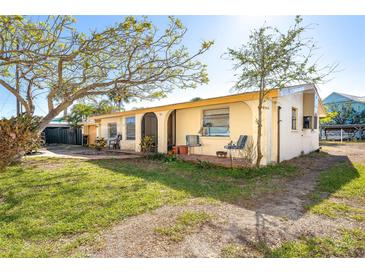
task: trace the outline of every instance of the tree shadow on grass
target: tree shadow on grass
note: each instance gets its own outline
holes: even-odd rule
[[[147,182],[157,182],[174,190],[181,191],[194,198],[209,198],[238,205],[244,199],[248,200],[253,198],[260,187],[268,191],[272,190],[272,186],[268,185],[268,179],[271,175],[267,174],[263,171],[256,171],[256,174],[248,170],[234,170],[218,167],[202,168],[195,164],[182,162],[178,162],[166,163],[158,161],[151,161],[139,159],[125,161],[113,160],[95,160],[91,162],[99,167],[128,176],[137,177]],[[272,176],[281,176],[282,170],[277,167],[277,172]],[[261,178],[261,182],[256,181],[257,178]]]
[[[322,171],[319,175],[317,179],[317,183],[315,187],[308,196],[311,202],[307,205],[307,209],[310,209],[318,205],[327,200],[340,191],[346,186],[349,186],[350,183],[361,176],[358,169],[353,164],[347,156],[335,156],[331,155],[330,157],[340,159],[340,161],[336,161],[333,165]]]
[[[359,177],[359,173],[346,156],[336,156],[323,153],[303,156],[306,162],[312,163],[307,167],[303,167],[299,159],[276,166],[263,168],[259,170],[241,169],[232,169],[211,167],[206,169],[202,168],[195,164],[175,162],[169,163],[139,159],[123,161],[117,160],[97,160],[90,162],[100,167],[129,176],[134,176],[149,182],[155,182],[160,183],[172,189],[183,192],[194,198],[208,198],[236,205],[247,209],[256,210],[258,199],[269,204],[285,203],[280,206],[286,207],[284,198],[305,199],[304,204],[313,203],[309,198],[318,193],[317,187],[300,197],[288,197],[288,195],[295,195],[290,191],[286,191],[290,188],[296,188],[296,184],[317,184],[318,176],[326,170],[321,163],[325,163],[330,167],[338,165],[336,164],[346,165],[350,171],[342,176],[335,177],[330,192],[325,195],[316,198],[315,202],[319,203],[333,193],[337,191],[352,180]],[[286,216],[286,212],[274,212],[261,210],[259,214],[266,214],[293,219],[300,218],[306,211],[308,207],[304,205],[297,217]],[[287,172],[288,166],[296,165],[299,170],[296,172]],[[301,176],[312,173],[311,182],[306,182],[304,176],[301,180]],[[286,183],[280,182],[281,177]],[[316,165],[314,161],[319,161]],[[268,195],[269,199],[265,200]]]

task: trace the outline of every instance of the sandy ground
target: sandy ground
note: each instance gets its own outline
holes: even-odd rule
[[[277,246],[284,241],[294,239],[301,235],[329,235],[335,232],[340,228],[352,228],[359,225],[348,220],[335,221],[331,219],[309,213],[306,209],[306,205],[310,202],[309,195],[316,185],[319,174],[328,168],[339,163],[347,161],[365,161],[365,143],[354,147],[346,145],[334,146],[322,146],[322,150],[331,154],[326,157],[300,157],[291,161],[301,168],[301,174],[297,178],[286,183],[284,191],[262,197],[254,202],[251,208],[220,202],[212,204],[203,204],[198,200],[190,200],[188,204],[173,206],[165,206],[151,212],[129,218],[124,221],[105,231],[100,236],[100,246],[82,250],[90,257],[220,257],[222,249],[231,244],[239,244],[245,246],[245,257],[259,257],[263,255],[256,247],[258,243],[263,242],[272,247]],[[212,220],[192,233],[186,235],[182,241],[175,242],[155,232],[155,227],[175,224],[175,219],[185,211],[193,211],[206,212],[212,216]]]
[[[348,157],[351,162],[364,162],[365,160],[365,142],[348,142],[344,143],[336,142],[327,142],[322,144],[322,150],[332,155],[346,155],[346,157]]]

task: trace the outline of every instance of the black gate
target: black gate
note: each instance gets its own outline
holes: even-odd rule
[[[44,130],[46,143],[49,144],[65,144],[82,145],[82,133],[81,128],[56,127],[49,127]]]

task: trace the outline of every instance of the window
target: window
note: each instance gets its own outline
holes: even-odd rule
[[[291,126],[292,130],[297,130],[297,110],[296,108],[292,108],[292,124]]]
[[[227,108],[222,108],[224,109],[219,109],[205,110],[203,113],[203,131],[202,135],[205,136],[229,136],[229,109]]]
[[[134,116],[132,117],[127,117],[126,120],[126,140],[135,140],[135,118]]]
[[[116,138],[117,136],[117,124],[115,123],[109,123],[108,126],[108,138]]]
[[[312,128],[312,117],[310,116],[304,116],[303,119],[303,127],[304,129],[308,129]]]
[[[318,118],[315,114],[314,119],[314,125],[313,129],[317,129],[318,125]]]

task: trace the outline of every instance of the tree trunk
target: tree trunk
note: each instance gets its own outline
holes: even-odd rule
[[[48,113],[41,121],[38,127],[38,133],[40,133],[46,128],[49,123],[54,118],[66,108],[70,106],[71,105],[73,101],[71,99],[70,101],[66,101],[62,103]]]
[[[262,128],[262,101],[261,96],[260,96],[258,108],[258,119],[257,123],[258,127],[257,134],[257,152],[256,167],[260,167],[260,164],[261,160],[263,157],[261,150],[261,146]]]

